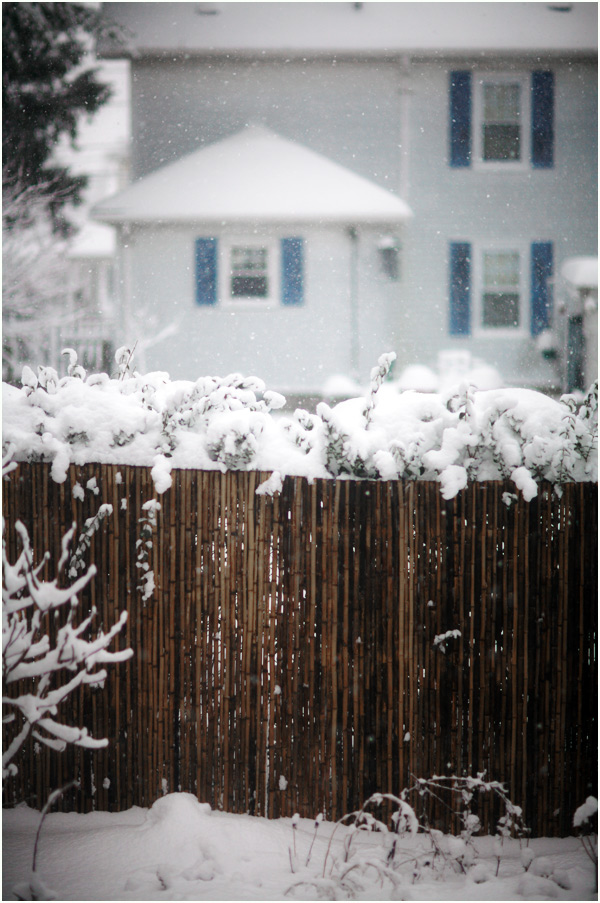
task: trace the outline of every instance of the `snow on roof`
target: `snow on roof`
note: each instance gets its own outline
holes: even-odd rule
[[[116,249],[116,241],[115,230],[111,227],[103,224],[86,221],[81,230],[76,234],[71,242],[67,255],[71,259],[101,259],[114,257]]]
[[[565,281],[570,283],[577,288],[598,288],[598,257],[591,257],[581,256],[567,259],[563,264],[561,270],[561,276]]]
[[[470,52],[595,52],[597,48],[597,4],[593,2],[568,3],[518,2],[365,2],[304,2],[126,3],[112,2],[104,5],[105,16],[125,28],[126,47],[107,44],[101,48],[105,56],[130,56],[134,58],[177,52],[259,54],[295,52],[396,54],[408,52],[434,54]]]
[[[251,126],[217,143],[203,147],[135,182],[125,190],[103,201],[93,209],[94,218],[107,222],[210,222],[237,221],[290,222],[399,223],[411,217],[412,213],[407,204],[392,193],[319,154],[262,127]]]

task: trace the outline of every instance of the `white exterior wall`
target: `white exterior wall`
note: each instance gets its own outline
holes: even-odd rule
[[[403,230],[402,281],[377,287],[376,317],[389,313],[387,327],[370,315],[361,322],[360,339],[365,351],[359,374],[362,380],[380,350],[396,350],[399,370],[411,363],[435,364],[440,350],[461,349],[497,367],[507,382],[541,387],[556,382],[557,366],[543,357],[526,330],[520,335],[473,332],[469,337],[449,336],[449,241],[467,241],[477,248],[505,244],[522,249],[526,266],[531,241],[552,241],[555,274],[566,257],[597,253],[597,79],[595,62],[552,58],[496,59],[486,56],[481,63],[494,71],[550,69],[555,73],[555,162],[552,169],[455,169],[448,166],[448,77],[450,70],[474,68],[473,59],[373,60],[190,58],[138,60],[132,61],[133,171],[138,177],[204,144],[214,142],[252,122],[261,123],[324,154],[403,197],[416,214]],[[211,351],[203,351],[192,316],[183,300],[193,278],[193,265],[180,248],[167,251],[179,263],[171,270],[164,257],[149,250],[138,255],[139,281],[173,284],[161,289],[165,310],[153,299],[158,324],[166,324],[182,305],[186,307],[182,340],[172,366],[178,369],[190,348],[190,368],[247,369],[235,355],[251,341],[254,351],[248,351],[249,368],[279,387],[317,388],[329,372],[351,373],[351,362],[344,356],[349,345],[348,239],[321,229],[332,248],[307,246],[306,305],[300,310],[279,310],[277,318],[270,315],[269,332],[253,328],[268,313],[210,311]],[[524,272],[524,323],[529,323],[529,271]],[[156,349],[147,360],[163,368]],[[364,259],[361,286],[368,278],[368,263]],[[302,234],[294,226],[281,234]],[[155,299],[154,287],[142,293]],[[165,237],[165,249],[171,248],[172,238]],[[176,348],[174,339],[163,347]]]
[[[411,68],[410,97],[410,190],[405,198],[415,214],[406,231],[406,269],[402,343],[398,350],[400,363],[435,363],[438,351],[445,348],[466,349],[473,355],[497,367],[507,383],[542,386],[556,380],[556,367],[542,357],[526,330],[523,336],[479,334],[473,329],[470,337],[449,336],[448,279],[448,246],[450,241],[469,241],[475,246],[515,245],[527,252],[532,241],[553,241],[554,251],[554,273],[558,275],[563,260],[575,254],[596,254],[597,240],[597,89],[595,65],[535,59],[535,63],[498,61],[486,63],[492,71],[504,72],[509,66],[518,72],[530,73],[532,69],[551,69],[555,74],[555,145],[554,168],[537,170],[528,165],[514,170],[470,167],[459,170],[448,165],[448,72],[472,67],[471,61],[460,60],[414,63]],[[529,272],[525,273],[525,290],[529,292]],[[528,324],[529,307],[524,314]]]
[[[120,329],[119,343],[137,341],[136,366],[141,370],[165,370],[174,379],[194,379],[206,375],[222,375],[234,372],[261,377],[269,388],[287,392],[314,392],[321,389],[328,376],[352,372],[352,348],[351,285],[357,284],[359,378],[365,382],[380,353],[393,350],[394,338],[390,329],[390,306],[396,306],[399,284],[382,275],[377,243],[386,230],[362,228],[358,233],[358,279],[351,280],[353,242],[344,226],[311,228],[295,225],[246,229],[233,226],[216,231],[213,226],[191,226],[136,227],[122,240],[121,276],[124,287],[130,285],[132,302]],[[214,307],[196,304],[194,246],[196,237],[215,237],[221,241],[245,236],[264,236],[267,240],[293,236],[304,238],[304,305],[289,308],[279,303],[225,301],[222,297]]]
[[[305,145],[393,192],[399,190],[402,152],[401,93],[402,68],[400,62],[380,60],[264,59],[179,58],[132,60],[132,175],[138,178],[204,145],[219,141],[251,124],[265,126],[279,134]]]

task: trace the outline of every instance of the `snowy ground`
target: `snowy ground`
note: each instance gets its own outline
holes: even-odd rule
[[[419,874],[415,875],[415,857],[432,849],[426,836],[399,838],[395,854],[395,870],[385,869],[385,860],[390,848],[391,835],[355,832],[349,862],[344,862],[344,843],[349,828],[337,828],[328,854],[327,850],[334,826],[323,821],[316,833],[314,821],[301,819],[294,830],[291,819],[270,820],[213,812],[190,795],[181,793],[163,797],[149,810],[137,808],[117,814],[95,812],[87,815],[51,813],[44,822],[38,855],[37,871],[44,884],[61,900],[308,900],[312,899],[411,900],[596,900],[594,867],[576,838],[531,840],[530,847],[535,856],[526,873],[522,863],[528,861],[517,840],[504,844],[497,878],[493,838],[475,839],[477,858],[466,874],[449,858],[445,865],[438,859],[433,868],[422,860]],[[23,805],[3,814],[3,900],[17,899],[13,888],[28,879],[39,814]],[[445,838],[446,849],[451,851],[452,838]],[[306,862],[314,838],[308,867]]]

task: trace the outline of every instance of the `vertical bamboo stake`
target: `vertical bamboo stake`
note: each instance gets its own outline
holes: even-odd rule
[[[408,618],[407,628],[408,670],[410,677],[410,729],[411,741],[409,745],[410,754],[409,765],[411,771],[414,775],[417,770],[417,764],[416,753],[418,749],[417,725],[419,721],[419,707],[418,684],[421,680],[421,674],[417,675],[416,670],[420,664],[415,652],[415,604],[416,606],[414,572],[416,561],[414,533],[415,519],[415,484],[411,481],[408,486],[408,505],[406,511],[406,517],[408,540],[407,545],[410,568],[408,579],[408,594],[407,598]]]
[[[406,587],[407,579],[407,560],[406,512],[407,504],[405,484],[399,482],[398,487],[399,504],[398,519],[398,546],[397,550],[398,566],[398,591],[397,602],[399,615],[398,620],[398,633],[397,646],[399,651],[398,662],[399,703],[400,705],[399,720],[401,739],[399,745],[399,777],[400,789],[408,785],[408,760],[405,752],[406,746],[404,738],[408,732],[411,742],[413,738],[409,706],[410,702],[410,690],[408,676],[408,661],[406,635],[406,619],[407,597]]]
[[[268,605],[268,573],[270,549],[265,542],[268,527],[266,521],[266,500],[264,496],[254,498],[257,510],[257,635],[258,701],[256,715],[257,755],[257,811],[264,815],[268,814],[268,747],[269,715],[267,698],[268,692],[268,666],[270,647]]]

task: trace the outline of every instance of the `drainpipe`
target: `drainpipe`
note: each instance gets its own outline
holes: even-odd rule
[[[410,180],[409,176],[410,128],[410,78],[411,72],[410,57],[406,54],[402,56],[400,74],[401,79],[400,92],[400,135],[401,139],[400,152],[401,157],[400,164],[400,197],[408,203]]]
[[[350,375],[354,380],[359,381],[359,329],[358,314],[359,310],[358,279],[358,232],[356,226],[351,226],[346,230],[350,240],[349,282],[350,302]]]
[[[131,226],[127,223],[119,226],[120,267],[119,278],[120,313],[119,324],[121,332],[119,343],[130,343],[132,330],[131,313],[132,272],[131,253]]]

